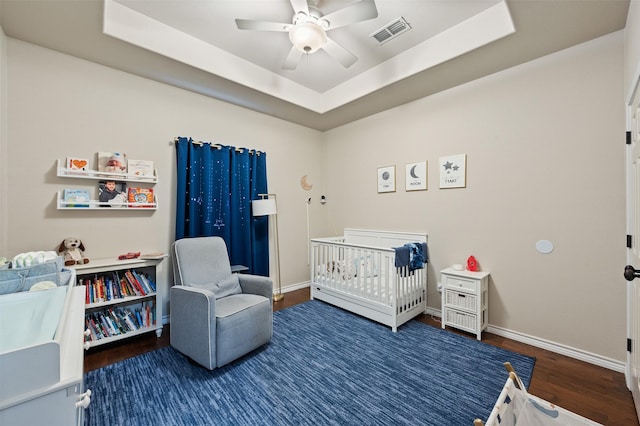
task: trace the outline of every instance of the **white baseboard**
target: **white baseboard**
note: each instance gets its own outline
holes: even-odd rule
[[[282,293],[286,293],[290,292],[309,287],[310,285],[310,281],[300,283],[286,286],[281,289]]]
[[[489,325],[486,330],[487,332],[516,341],[576,359],[621,373],[625,373],[625,364],[624,362],[605,357],[575,348],[555,342],[496,326]],[[441,318],[441,311],[433,308],[428,307],[425,313],[436,317]]]
[[[550,341],[540,338],[513,331],[500,327],[489,325],[486,331],[491,333],[533,346],[547,350],[605,368],[621,373],[625,373],[625,363],[623,362],[558,343]]]
[[[489,325],[486,330],[487,332],[516,341],[576,359],[621,373],[625,374],[625,363],[621,361],[615,360],[555,342],[496,326]],[[282,293],[286,293],[309,287],[311,281],[307,281],[296,284],[286,286],[282,288]],[[441,310],[429,307],[428,306],[424,313],[441,319]],[[168,323],[168,317],[163,317],[163,324]]]

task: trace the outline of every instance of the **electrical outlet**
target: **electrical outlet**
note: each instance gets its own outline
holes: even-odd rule
[[[442,283],[440,282],[437,283],[437,288],[438,292],[442,292]]]

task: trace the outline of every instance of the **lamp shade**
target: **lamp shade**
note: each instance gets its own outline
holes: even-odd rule
[[[268,199],[258,199],[252,201],[252,208],[253,216],[261,216],[274,215],[277,213],[276,200],[272,198]]]
[[[327,42],[326,32],[318,25],[312,22],[304,22],[295,25],[295,27],[290,30],[289,35],[290,40],[297,49],[307,54],[315,52]]]

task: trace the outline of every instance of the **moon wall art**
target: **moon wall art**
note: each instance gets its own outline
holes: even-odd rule
[[[308,175],[303,175],[300,180],[300,184],[303,189],[307,191],[311,190],[313,187],[313,185],[308,182]]]
[[[427,164],[426,160],[421,162],[411,163],[406,164],[405,183],[405,191],[427,190]]]

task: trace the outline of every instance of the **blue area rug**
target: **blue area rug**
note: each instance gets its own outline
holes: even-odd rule
[[[387,327],[318,301],[310,301],[274,313],[274,335],[271,343],[231,364],[211,372],[190,364],[186,358],[170,347],[135,357],[88,373],[85,378],[86,387],[92,390],[91,404],[86,412],[86,425],[394,425],[472,425],[474,417],[487,418],[507,378],[502,362],[510,361],[528,387],[535,359],[486,344],[415,321],[408,322],[394,333]]]

